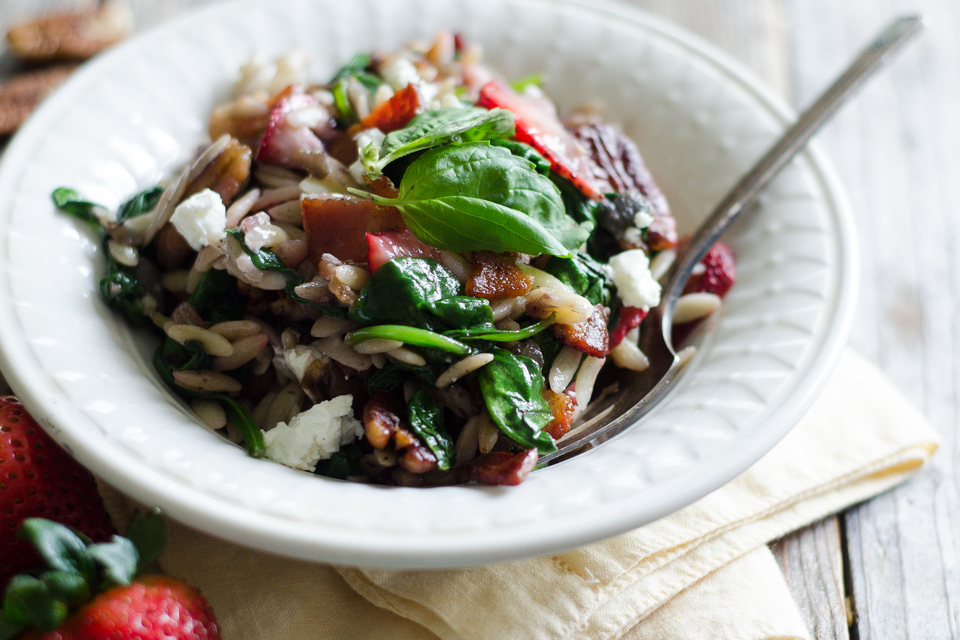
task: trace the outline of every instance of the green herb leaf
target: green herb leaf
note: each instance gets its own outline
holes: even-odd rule
[[[129,539],[114,535],[110,542],[95,544],[87,547],[86,554],[98,567],[100,579],[96,586],[97,591],[105,590],[114,586],[130,584],[136,574],[138,563],[138,553],[136,547]]]
[[[375,271],[361,291],[358,301],[350,311],[351,318],[367,325],[394,324],[420,328],[439,333],[446,330],[473,327],[485,327],[493,331],[493,317],[489,301],[462,295],[462,285],[451,272],[432,259],[408,257],[398,257],[387,262]]]
[[[116,218],[119,223],[123,223],[125,221],[147,213],[153,209],[159,201],[164,189],[159,186],[142,191],[123,204],[118,210]]]
[[[521,329],[509,331],[505,330],[490,331],[482,329],[465,329],[448,331],[443,335],[464,340],[485,340],[495,342],[510,342],[528,339],[538,334],[553,324],[555,320],[555,313],[544,319]]]
[[[67,617],[67,608],[64,602],[58,600],[43,581],[27,575],[18,575],[12,579],[7,589],[4,600],[4,617],[10,622],[17,624],[35,627],[45,631],[51,631],[59,626]]]
[[[586,298],[594,305],[600,304],[609,307],[614,286],[603,264],[584,254],[578,253],[569,258],[551,257],[544,268],[546,272],[554,276],[567,285],[576,293]]]
[[[120,308],[131,322],[137,325],[145,324],[148,320],[143,312],[143,299],[146,294],[146,290],[137,279],[132,270],[119,264],[111,257],[108,261],[107,274],[100,280],[99,285],[101,294],[108,306],[116,306]]]
[[[328,459],[319,461],[316,468],[316,473],[324,476],[341,479],[345,479],[349,476],[354,475],[359,475],[360,471],[358,462],[360,457],[365,453],[362,447],[358,442],[354,442],[342,447]]]
[[[533,74],[517,80],[510,85],[518,93],[523,91],[527,86],[535,86],[539,87],[542,86],[543,80],[541,74]]]
[[[344,341],[350,346],[372,339],[383,339],[396,340],[412,346],[432,348],[463,356],[471,353],[471,349],[467,346],[450,337],[426,330],[402,325],[374,325],[376,326],[365,327],[349,333],[344,336]]]
[[[508,110],[495,109],[447,107],[423,112],[412,119],[404,128],[388,134],[377,152],[364,150],[361,160],[368,172],[374,175],[378,174],[390,163],[411,153],[454,142],[473,142],[498,138],[510,138],[515,134],[514,117]]]
[[[86,222],[91,222],[99,225],[100,219],[96,210],[99,209],[105,212],[106,208],[101,205],[87,201],[75,190],[64,187],[61,187],[54,190],[51,195],[53,201],[56,207],[67,213],[76,217]]]
[[[455,451],[454,444],[444,426],[444,411],[442,406],[431,398],[423,389],[419,389],[410,399],[408,403],[408,422],[411,429],[417,436],[437,458],[437,467],[441,470],[449,470],[455,464]]]
[[[372,196],[379,204],[397,207],[410,228],[420,240],[438,248],[458,252],[486,249],[496,252],[510,251],[531,254],[568,255],[587,239],[591,227],[579,225],[566,215],[558,190],[549,179],[537,173],[532,163],[511,153],[508,149],[479,142],[460,145],[447,145],[428,151],[408,168],[402,179],[397,200]]]
[[[515,155],[531,162],[538,173],[545,176],[549,177],[551,165],[540,153],[530,145],[511,139],[495,139],[490,141],[491,145],[505,148]]]
[[[209,269],[203,275],[188,301],[205,321],[216,323],[241,319],[246,311],[246,304],[243,297],[237,292],[237,280],[224,270],[214,269]]]
[[[145,514],[139,510],[135,512],[124,536],[129,539],[137,549],[138,555],[137,569],[138,573],[148,568],[162,553],[168,543],[168,528],[165,520],[157,508]]]
[[[543,375],[534,361],[498,348],[493,348],[494,360],[478,371],[478,382],[490,416],[500,430],[518,444],[527,449],[536,448],[541,455],[555,452],[557,448],[551,436],[542,429],[553,420],[549,405],[543,397]]]
[[[383,81],[377,76],[367,71],[372,63],[371,56],[364,54],[357,54],[336,73],[328,85],[334,97],[334,106],[337,112],[338,119],[342,125],[349,126],[359,120],[351,107],[347,93],[350,78],[354,77],[369,91],[375,91]]]

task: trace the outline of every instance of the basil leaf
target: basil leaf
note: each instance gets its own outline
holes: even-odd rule
[[[157,205],[164,190],[161,186],[156,186],[152,188],[142,191],[123,204],[118,210],[116,218],[118,223],[122,223],[129,219],[142,215],[150,211]]]
[[[442,406],[431,398],[424,390],[420,388],[410,399],[408,403],[408,422],[412,432],[418,437],[435,456],[437,460],[437,467],[441,470],[449,470],[454,465],[455,457],[454,444],[444,426],[444,411]]]
[[[100,225],[100,219],[96,212],[97,208],[105,212],[105,207],[85,200],[77,191],[65,187],[61,187],[54,190],[51,195],[53,201],[56,207],[69,214],[86,222],[90,222]]]
[[[378,151],[365,149],[360,158],[369,174],[378,174],[390,163],[406,155],[433,147],[454,142],[472,142],[498,138],[509,138],[515,134],[514,117],[508,110],[494,109],[449,107],[426,111],[416,116],[402,129],[392,132],[386,136]]]
[[[405,325],[439,333],[451,329],[482,327],[493,330],[493,315],[488,301],[462,295],[462,286],[452,273],[431,258],[399,257],[387,262],[376,270],[360,292],[359,299],[349,313],[350,318],[367,325]]]
[[[536,448],[541,455],[555,452],[557,448],[551,436],[542,429],[554,419],[547,401],[542,397],[543,375],[534,360],[494,347],[491,351],[495,359],[478,371],[478,382],[490,416],[499,429],[515,442],[526,449]]]
[[[420,240],[435,247],[456,252],[487,249],[498,253],[508,251],[532,254],[568,255],[588,238],[591,226],[579,225],[566,215],[558,190],[549,179],[537,173],[531,162],[514,155],[506,148],[491,146],[487,141],[460,145],[447,145],[428,151],[408,168],[402,179],[397,200],[371,196],[377,203],[398,208],[407,224]]]

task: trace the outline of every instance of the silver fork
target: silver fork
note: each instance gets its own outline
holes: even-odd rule
[[[921,15],[911,15],[898,18],[885,28],[799,118],[721,201],[686,244],[678,258],[665,275],[660,304],[650,312],[641,324],[640,348],[650,361],[649,368],[638,374],[623,374],[619,391],[593,405],[581,424],[558,441],[558,452],[540,457],[541,464],[579,453],[620,433],[634,424],[662,400],[679,369],[679,359],[673,346],[671,333],[675,304],[694,268],[737,217],[754,202],[757,196],[835,112],[877,71],[886,65],[905,42],[922,30],[924,24]]]

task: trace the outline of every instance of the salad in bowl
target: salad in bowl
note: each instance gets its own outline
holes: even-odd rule
[[[615,389],[618,369],[641,371],[649,365],[638,345],[640,320],[660,301],[659,279],[675,257],[678,226],[634,143],[614,124],[605,123],[596,109],[583,108],[561,117],[534,76],[508,84],[481,63],[481,50],[451,31],[441,30],[431,42],[413,43],[399,51],[357,54],[324,83],[310,83],[302,53],[246,63],[229,99],[215,108],[208,123],[210,141],[170,183],[138,193],[113,212],[67,187],[52,192],[55,205],[99,229],[109,261],[99,289],[105,300],[135,324],[153,326],[162,340],[151,361],[162,380],[190,405],[202,423],[260,457],[324,476],[381,484],[432,486],[462,483],[517,485],[550,453],[595,398]],[[720,243],[709,252],[678,303],[676,336],[716,310],[735,277],[733,253]]]

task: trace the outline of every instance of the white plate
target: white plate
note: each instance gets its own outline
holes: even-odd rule
[[[636,141],[685,228],[701,218],[792,118],[789,110],[722,54],[670,25],[616,5],[549,0],[281,0],[251,1],[214,6],[182,17],[117,48],[82,70],[44,105],[10,145],[0,169],[0,341],[3,371],[30,410],[83,463],[118,488],[196,528],[246,545],[306,559],[385,566],[455,566],[546,553],[615,535],[683,507],[745,470],[792,428],[820,390],[847,336],[854,298],[856,257],[849,213],[831,170],[813,150],[801,155],[765,193],[757,217],[729,234],[739,258],[739,278],[691,368],[665,403],[638,426],[589,453],[531,475],[517,488],[452,487],[427,490],[373,487],[324,479],[252,458],[204,429],[157,379],[145,341],[102,303],[96,286],[105,262],[95,237],[52,207],[49,194],[57,186],[68,185],[109,207],[177,170],[203,135],[212,104],[225,97],[240,65],[259,49],[270,57],[301,46],[313,54],[312,78],[325,79],[355,52],[397,47],[412,37],[428,38],[440,27],[454,28],[485,47],[488,63],[509,79],[543,71],[547,90],[565,110],[597,98]]]

